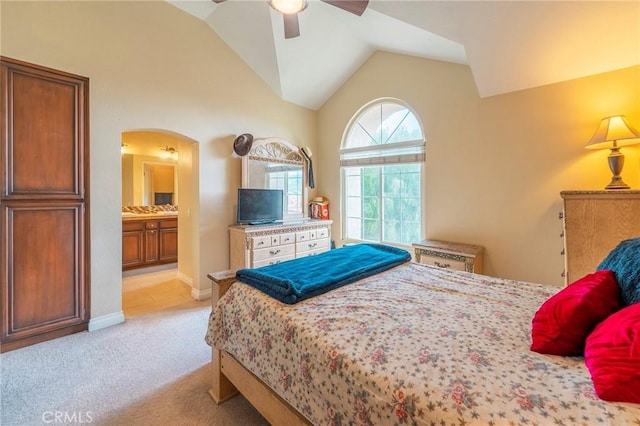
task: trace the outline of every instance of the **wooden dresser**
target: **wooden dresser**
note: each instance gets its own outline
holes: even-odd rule
[[[569,284],[593,271],[603,259],[620,241],[640,236],[640,190],[616,190],[614,191],[562,191],[563,204],[565,269],[565,282]]]
[[[241,268],[252,268],[264,266],[292,259],[321,253],[330,249],[332,220],[311,220],[292,224],[246,225],[237,225],[229,227],[230,235],[230,269],[234,271]]]
[[[483,269],[483,247],[475,245],[455,243],[435,240],[424,240],[412,245],[415,251],[415,262],[446,269],[452,269],[477,273],[482,273]]]

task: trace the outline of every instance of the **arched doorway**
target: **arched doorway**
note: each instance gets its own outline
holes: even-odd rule
[[[192,210],[198,206],[197,195],[191,190],[197,187],[197,166],[193,165],[198,142],[183,135],[163,129],[136,129],[122,132],[121,144],[122,162],[123,259],[123,310],[126,317],[162,309],[192,300],[191,292],[194,263],[192,253],[194,230],[190,219]],[[143,260],[135,261],[136,256],[140,256]],[[133,255],[134,263],[129,262]]]

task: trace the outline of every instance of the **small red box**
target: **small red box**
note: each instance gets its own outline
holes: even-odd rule
[[[327,201],[317,202],[319,201],[312,201],[309,206],[310,214],[311,219],[316,219],[329,220],[329,202]]]

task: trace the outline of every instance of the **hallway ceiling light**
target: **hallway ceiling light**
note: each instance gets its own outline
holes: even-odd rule
[[[178,152],[175,148],[167,146],[165,148],[161,148],[161,150],[165,152],[163,152],[163,156],[164,158],[177,160],[178,156]]]

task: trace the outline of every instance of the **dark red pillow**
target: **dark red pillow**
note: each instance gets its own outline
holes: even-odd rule
[[[585,363],[590,372],[596,393],[600,398],[607,401],[640,403],[640,303],[623,308],[610,316],[596,327],[592,333],[587,338],[585,350]]]
[[[536,313],[532,321],[532,339],[531,350],[540,353],[565,356],[578,355],[583,355],[586,339],[596,325],[620,308],[620,291],[612,272],[608,270],[602,270],[584,277],[564,288],[545,302]]]

